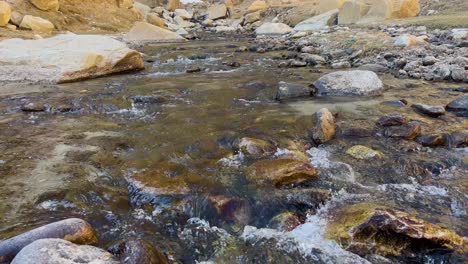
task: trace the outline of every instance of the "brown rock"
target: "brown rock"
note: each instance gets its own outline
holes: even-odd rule
[[[299,161],[288,159],[278,159],[276,160],[262,160],[255,163],[247,169],[247,177],[250,181],[261,184],[264,183],[270,183],[279,188],[285,185],[302,183],[316,179],[317,174],[317,170],[311,166],[309,162]]]
[[[284,231],[288,232],[292,230],[298,226],[302,224],[302,222],[297,215],[296,215],[292,212],[284,212],[282,213],[277,215],[270,220],[269,226],[280,231]]]
[[[3,241],[0,241],[0,263],[11,261],[20,250],[29,244],[37,240],[48,238],[59,238],[78,244],[92,244],[97,243],[97,238],[93,229],[88,222],[81,219],[74,218],[70,218],[43,226]]]
[[[161,28],[165,28],[166,27],[165,23],[163,19],[159,17],[159,15],[155,13],[149,13],[146,18],[148,23],[152,24],[153,25]]]
[[[403,0],[400,8],[400,12],[399,17],[404,18],[409,17],[413,17],[417,16],[420,12],[420,5],[419,0]]]
[[[274,153],[276,149],[273,144],[263,140],[252,138],[245,137],[240,140],[239,147],[240,151],[249,157],[252,158],[256,159],[263,158],[270,156]]]
[[[230,198],[220,195],[215,196],[209,196],[208,200],[213,208],[215,209],[217,214],[224,220],[228,222],[244,225],[248,224],[250,220],[251,215],[251,211],[249,203],[245,200],[240,198]]]
[[[121,244],[117,246],[117,252],[112,252],[117,255],[118,255],[123,263],[128,264],[170,264],[165,255],[157,248],[147,241],[143,240],[134,240],[132,239]]]
[[[399,126],[395,126],[387,127],[384,132],[384,135],[388,137],[407,139],[410,140],[415,138],[421,134],[421,126],[416,122],[408,122],[410,123]]]
[[[317,112],[314,115],[315,126],[312,131],[312,137],[315,142],[321,144],[326,142],[330,140],[334,137],[335,133],[335,121],[333,116],[331,112],[326,108],[322,108]]]
[[[5,1],[0,1],[0,27],[3,26],[7,25],[11,17],[11,6]]]
[[[167,10],[171,11],[175,11],[174,10],[183,8],[183,6],[181,2],[179,1],[181,0],[169,0],[167,6]]]
[[[446,141],[445,142],[445,137],[442,135],[431,135],[429,136],[421,136],[416,139],[416,142],[420,143],[421,145],[430,147],[441,146],[445,145]]]
[[[410,121],[408,117],[406,115],[396,114],[389,114],[391,115],[382,116],[377,122],[378,125],[381,126],[400,126],[406,124]]]
[[[33,5],[39,9],[45,11],[58,11],[59,9],[59,1],[57,0],[30,0]]]

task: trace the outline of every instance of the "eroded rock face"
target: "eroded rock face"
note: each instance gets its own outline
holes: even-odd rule
[[[134,50],[129,49],[126,44],[106,36],[90,35],[77,35],[71,33],[44,39],[34,40],[11,39],[0,42],[0,79],[6,81],[25,81],[58,83],[75,81],[97,77],[113,73],[135,70],[139,70],[144,68],[144,63],[141,54]]]
[[[45,11],[58,11],[59,9],[59,1],[57,0],[30,0],[33,5],[39,9]]]
[[[389,209],[379,208],[372,205],[358,204],[346,208],[334,213],[334,216],[328,226],[327,230],[329,237],[335,239],[348,246],[348,250],[351,250],[361,255],[365,255],[371,252],[376,252],[385,256],[409,256],[428,252],[439,249],[453,251],[462,251],[466,250],[466,239],[458,235],[454,232],[450,230],[417,218],[404,212]]]
[[[339,71],[327,74],[328,75],[323,76],[313,83],[315,90],[315,96],[370,96],[382,94],[384,89],[383,84],[376,73],[369,71],[353,70],[351,71]]]
[[[371,6],[362,1],[358,0],[347,0],[340,9],[338,16],[338,24],[352,24],[356,23],[369,11],[370,7]]]
[[[312,136],[313,140],[317,143],[322,144],[332,139],[335,135],[336,128],[335,125],[335,121],[332,113],[326,108],[322,108],[317,112],[313,115],[315,125],[312,131]]]
[[[0,263],[11,261],[19,251],[29,244],[37,240],[41,239],[60,238],[74,243],[83,244],[92,244],[97,242],[95,232],[91,226],[86,221],[75,218],[68,219],[52,223],[32,230],[9,239],[0,242]],[[30,262],[15,262],[18,263],[32,263]]]
[[[247,169],[247,178],[251,181],[260,184],[273,184],[277,187],[292,184],[297,184],[316,179],[317,174],[317,170],[307,162],[288,159],[279,159],[275,160],[262,160],[255,163]]]
[[[90,264],[94,263],[107,264],[118,264],[119,262],[113,258],[111,254],[99,248],[91,246],[83,246],[77,245],[62,239],[42,239],[34,242],[25,247],[15,258],[12,262],[12,264],[25,264],[29,263],[42,264],[61,264],[65,263],[70,264]]]
[[[0,26],[4,26],[8,24],[9,20],[10,20],[12,11],[11,10],[11,6],[5,1],[0,1]]]

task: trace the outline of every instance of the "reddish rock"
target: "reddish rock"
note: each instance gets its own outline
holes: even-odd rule
[[[406,115],[396,114],[389,114],[391,115],[386,115],[381,117],[377,122],[378,125],[381,126],[399,126],[407,124],[410,120],[409,119]]]

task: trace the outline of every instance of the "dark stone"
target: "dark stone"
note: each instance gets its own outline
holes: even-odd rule
[[[410,123],[399,126],[394,126],[386,127],[384,133],[385,136],[389,137],[406,139],[410,140],[415,138],[421,134],[421,127],[419,123],[415,122],[408,122]]]
[[[429,136],[421,136],[416,139],[416,143],[417,142],[424,146],[430,147],[441,146],[445,145],[445,137],[442,135],[431,135]]]
[[[278,87],[279,85],[278,90],[276,96],[276,100],[280,100],[292,98],[303,97],[310,97],[311,95],[312,90],[308,86],[297,84],[288,83],[281,81],[283,82],[279,82]]]
[[[362,138],[371,137],[373,133],[372,132],[372,131],[362,128],[344,128],[340,130],[340,134],[342,137],[353,138]]]
[[[389,114],[391,115],[386,115],[381,117],[377,122],[378,125],[381,126],[400,126],[406,124],[410,121],[408,117],[406,115],[398,114]]]
[[[142,96],[144,95],[138,95],[134,96],[131,96],[129,99],[133,101],[135,103],[147,104],[158,103],[163,103],[167,101],[168,100],[166,97],[158,95]]]
[[[251,214],[251,209],[249,204],[247,200],[235,197],[231,198],[219,195],[208,197],[209,204],[215,211],[218,219],[220,218],[229,223],[234,223],[242,225],[246,225],[250,222]]]
[[[403,99],[404,100],[396,100],[384,101],[383,104],[386,105],[397,107],[403,107],[407,106],[407,101]]]
[[[468,133],[460,132],[454,132],[454,133],[447,135],[446,134],[445,140],[447,144],[448,147],[453,148],[457,148],[468,147]]]
[[[464,95],[464,96],[459,97],[451,102],[446,106],[447,111],[459,113],[467,113],[468,111],[468,95]]]
[[[169,262],[164,254],[157,248],[147,241],[137,239],[133,239],[128,241],[124,242],[113,247],[110,250],[113,254],[118,256],[123,264],[169,264]]]
[[[194,66],[186,70],[187,73],[192,73],[201,72],[202,70],[200,67]]]
[[[357,68],[360,70],[365,70],[372,71],[378,73],[383,73],[388,71],[387,67],[379,64],[365,64]]]
[[[412,107],[422,113],[428,115],[432,117],[438,117],[445,114],[445,110],[443,106],[434,106],[423,104],[413,104]]]

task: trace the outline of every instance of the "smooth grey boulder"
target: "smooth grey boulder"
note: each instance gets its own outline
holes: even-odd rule
[[[277,85],[279,85],[278,90],[276,96],[276,100],[281,100],[293,98],[304,97],[311,96],[311,89],[308,87],[303,85],[297,84],[287,83],[282,81]]]
[[[19,251],[36,240],[48,238],[58,238],[63,239],[80,244],[92,244],[98,242],[95,233],[89,223],[81,219],[75,218],[70,218],[43,226],[29,231],[19,235],[3,241],[0,241],[0,263],[11,261]]]
[[[423,104],[418,103],[411,106],[420,112],[433,117],[437,117],[445,114],[445,108],[442,106],[435,106]]]
[[[119,264],[120,262],[114,259],[112,254],[102,249],[96,247],[83,245],[77,245],[62,239],[40,239],[30,244],[21,250],[11,263],[12,264]]]
[[[371,96],[380,95],[384,92],[384,87],[382,82],[377,75],[377,74],[371,71],[353,70],[351,71],[336,71],[323,76],[313,83],[315,89],[314,94],[316,96]]]

